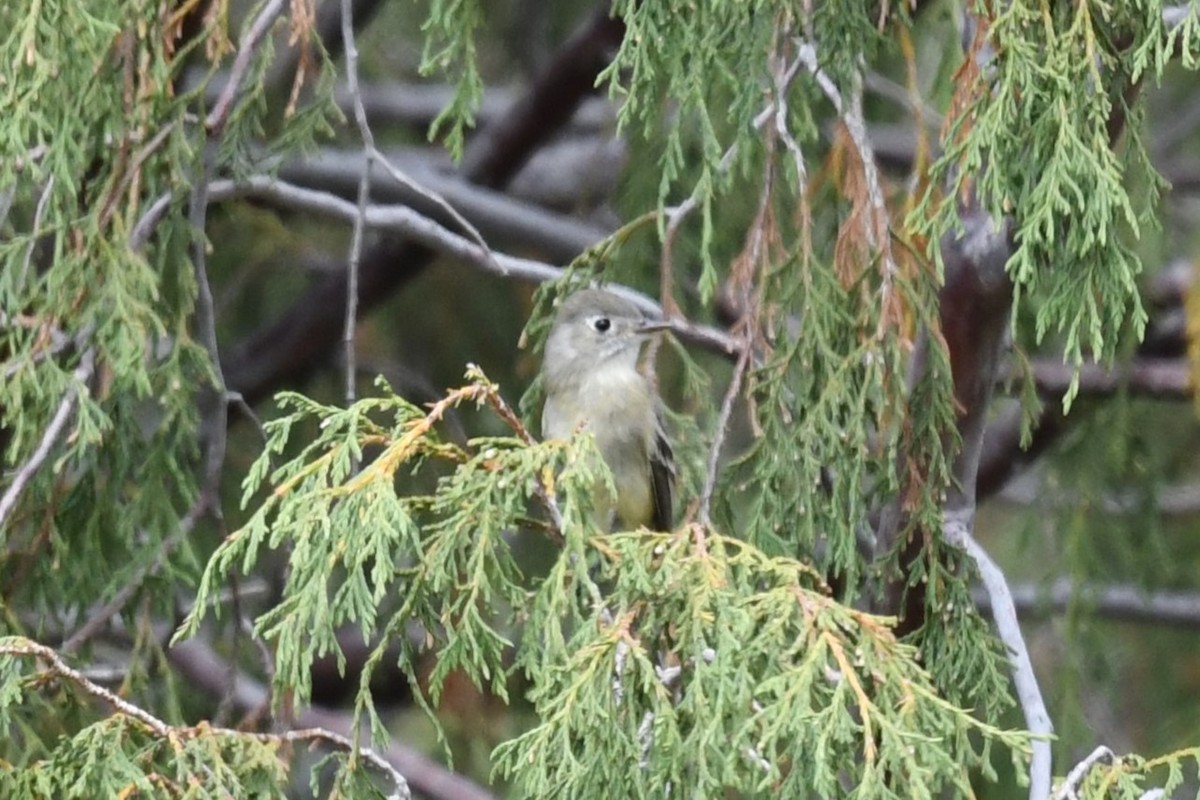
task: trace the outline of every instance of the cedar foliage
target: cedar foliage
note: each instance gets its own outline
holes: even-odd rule
[[[5,491],[49,440],[50,456],[22,488],[2,532],[3,633],[0,643],[0,796],[283,796],[290,766],[277,741],[189,724],[174,692],[131,668],[122,691],[169,723],[165,729],[99,703],[81,676],[47,669],[32,641],[61,641],[93,608],[149,574],[138,593],[145,614],[172,621],[179,590],[195,588],[178,640],[221,618],[220,593],[270,554],[288,563],[279,601],[253,621],[273,660],[274,711],[309,701],[314,660],[342,655],[336,633],[349,624],[374,644],[353,702],[377,746],[388,738],[370,682],[386,658],[397,661],[431,714],[453,670],[505,700],[520,677],[537,722],[495,750],[495,774],[527,796],[807,796],[864,798],[970,796],[974,779],[995,780],[994,748],[1024,771],[1030,736],[1013,726],[1005,655],[970,600],[968,564],[939,534],[957,440],[949,358],[937,342],[940,241],[958,228],[964,197],[1014,224],[1014,317],[1032,312],[1035,343],[1053,333],[1070,361],[1112,358],[1123,335],[1143,331],[1136,238],[1153,223],[1155,192],[1131,193],[1130,170],[1154,174],[1133,123],[1119,153],[1108,142],[1112,114],[1138,115],[1131,84],[1160,78],[1172,58],[1192,70],[1200,49],[1200,15],[1166,29],[1160,1],[972,4],[980,28],[954,84],[940,156],[906,193],[891,187],[884,208],[848,119],[861,102],[863,66],[896,53],[912,22],[907,4],[701,0],[612,3],[627,32],[601,82],[621,103],[621,125],[656,149],[658,235],[670,242],[679,198],[693,198],[700,217],[685,233],[699,257],[693,279],[705,306],[730,286],[747,312],[736,332],[754,347],[744,378],[755,436],[719,474],[713,504],[672,533],[595,531],[588,492],[606,473],[587,437],[539,443],[480,369],[429,408],[404,400],[382,379],[370,397],[342,406],[281,393],[260,455],[241,479],[248,520],[210,553],[179,532],[207,489],[204,459],[226,398],[196,313],[205,278],[197,272],[197,185],[213,174],[239,176],[270,170],[270,154],[303,151],[329,130],[331,69],[281,122],[261,93],[273,46],[261,46],[227,124],[205,130],[205,88],[238,45],[224,0],[207,4],[198,37],[179,39],[185,14],[148,2],[61,3],[21,0],[0,7],[0,233]],[[454,76],[458,90],[433,129],[460,153],[482,86],[475,41],[487,17],[483,0],[430,0],[421,70]],[[890,618],[865,612],[878,577],[900,572],[900,552],[865,553],[862,541],[887,503],[902,503],[908,532],[926,538],[926,555],[903,579],[926,585],[927,625],[901,642]],[[1080,796],[1137,798],[1165,770],[1168,796],[1195,750],[1127,760],[1093,771]],[[393,789],[356,750],[332,756],[333,784],[312,786],[333,796],[384,796]],[[680,438],[687,497],[702,495],[705,454],[719,435],[710,424]],[[462,405],[490,414],[491,433],[459,441],[444,431],[445,413]],[[133,653],[160,659],[156,634],[125,610]],[[295,0],[289,35],[312,46],[311,4]],[[548,538],[556,555],[541,569],[520,561],[523,543]],[[602,274],[618,246],[583,255],[570,276]],[[910,382],[911,354],[928,332],[928,368]],[[718,240],[741,242],[728,265],[715,257]],[[205,64],[203,81],[184,80],[185,65]],[[822,127],[841,117],[826,153]],[[664,103],[677,121],[660,137]],[[68,432],[46,439],[64,413]]]

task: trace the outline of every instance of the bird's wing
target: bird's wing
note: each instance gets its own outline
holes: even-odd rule
[[[672,448],[663,428],[661,417],[657,419],[655,439],[650,455],[651,490],[653,505],[653,516],[652,521],[654,530],[666,532],[674,528],[673,491],[676,474]]]

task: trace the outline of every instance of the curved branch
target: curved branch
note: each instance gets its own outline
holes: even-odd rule
[[[472,183],[495,188],[505,185],[533,153],[566,124],[584,98],[594,91],[596,78],[609,61],[610,50],[621,42],[624,32],[623,22],[610,18],[607,7],[595,12],[579,31],[566,42],[524,97],[510,109],[509,113],[471,142],[461,168],[462,175]],[[295,302],[289,311],[257,332],[233,350],[225,365],[228,386],[253,404],[284,384],[299,381],[312,372],[335,346],[344,320],[344,308],[327,302],[330,296],[345,297],[348,279],[340,273],[315,286]],[[364,250],[359,272],[359,311],[364,314],[422,271],[433,255],[428,248],[402,238],[389,237]]]

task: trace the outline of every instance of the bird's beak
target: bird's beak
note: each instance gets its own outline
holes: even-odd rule
[[[635,333],[641,335],[646,335],[670,329],[671,323],[664,320],[662,321],[648,321],[644,322],[635,329]]]

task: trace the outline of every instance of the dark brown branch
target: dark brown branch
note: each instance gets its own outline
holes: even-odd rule
[[[988,407],[999,370],[1001,350],[1011,308],[1012,288],[1004,267],[1012,249],[1007,224],[999,231],[983,211],[975,208],[963,210],[964,235],[960,238],[946,236],[941,245],[945,267],[945,283],[939,294],[940,326],[951,363],[961,445],[951,469],[956,484],[944,505],[947,511],[974,506]],[[900,616],[899,631],[910,634],[924,625],[925,595],[922,585],[906,588],[907,579],[903,576],[887,587],[887,610]],[[880,543],[886,552],[899,545],[895,538],[906,528],[898,502],[886,509],[880,527]],[[906,572],[913,563],[925,557],[925,542],[918,536],[904,544],[900,558],[901,569]],[[913,383],[920,379],[928,367],[928,348],[938,345],[923,335],[913,362]]]

